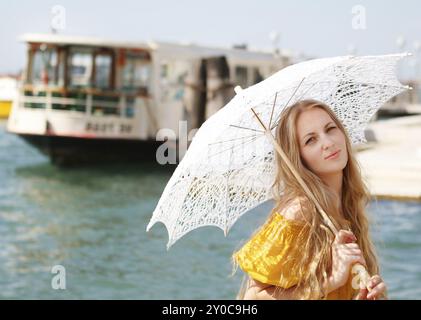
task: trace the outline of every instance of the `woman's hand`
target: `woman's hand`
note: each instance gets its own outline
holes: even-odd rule
[[[358,300],[376,300],[382,297],[383,295],[386,291],[386,286],[384,282],[380,276],[378,275],[373,275],[375,276],[371,277],[367,285],[370,289],[370,293],[367,288],[360,289],[359,293],[355,299]]]
[[[344,230],[340,230],[336,236],[334,241],[332,244],[332,272],[330,276],[329,283],[329,291],[332,291],[346,284],[352,267],[356,263],[360,263],[366,267],[366,262],[362,253],[357,243],[355,243],[357,239],[354,234],[350,231]]]

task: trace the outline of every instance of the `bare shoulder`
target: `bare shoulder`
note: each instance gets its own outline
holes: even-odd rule
[[[299,197],[294,199],[287,204],[278,211],[284,218],[288,220],[305,221],[309,221],[311,217],[311,212],[308,200],[302,197]]]

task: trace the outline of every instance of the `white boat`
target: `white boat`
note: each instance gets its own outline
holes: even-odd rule
[[[157,147],[162,143],[162,128],[173,131],[175,136],[163,137],[178,143],[180,121],[189,120],[189,129],[197,128],[212,114],[224,105],[234,95],[233,86],[240,85],[246,87],[258,82],[291,63],[289,55],[270,52],[261,52],[244,49],[229,49],[159,42],[142,43],[110,41],[96,38],[76,37],[54,34],[26,34],[21,39],[27,43],[27,64],[7,124],[8,131],[17,134],[49,156],[54,164],[113,161],[138,161],[144,159],[154,159]]]

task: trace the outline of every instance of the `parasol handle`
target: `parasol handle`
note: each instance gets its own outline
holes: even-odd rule
[[[262,121],[252,107],[251,109],[258,121],[265,131],[265,135],[269,138],[275,149],[282,159],[286,164],[305,192],[310,199],[316,206],[317,210],[321,215],[323,220],[333,233],[335,236],[338,234],[338,230],[324,210],[321,207],[317,200],[309,189],[304,181],[298,173],[274,137],[270,129],[266,127]],[[351,269],[352,274],[359,275],[353,277],[352,285],[355,290],[359,288],[360,281],[369,292],[372,290],[368,287],[368,283],[370,279],[370,276],[365,267],[361,263],[357,263],[353,265],[352,270]]]

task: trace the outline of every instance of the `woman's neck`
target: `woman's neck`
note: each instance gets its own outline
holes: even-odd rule
[[[326,176],[324,176],[321,178],[330,189],[334,192],[337,197],[337,201],[336,206],[341,214],[342,216],[342,208],[341,204],[342,200],[342,194],[343,176],[343,172],[341,171],[338,173],[333,174]]]

